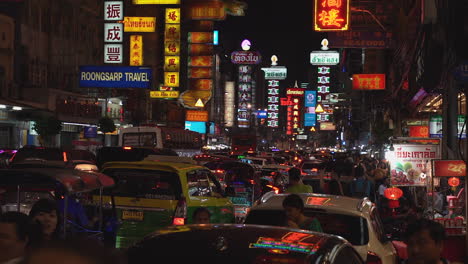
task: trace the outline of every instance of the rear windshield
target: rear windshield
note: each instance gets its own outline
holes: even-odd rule
[[[122,145],[125,146],[147,146],[152,147],[157,145],[156,133],[154,132],[125,132],[122,137]]]
[[[115,181],[115,187],[106,193],[112,192],[113,196],[143,198],[153,199],[174,200],[179,199],[181,195],[181,184],[178,176],[176,173],[154,170],[130,169],[123,169],[120,168],[116,169],[107,169],[102,172],[112,177]]]
[[[63,152],[59,149],[46,149],[33,148],[29,149],[21,149],[15,154],[13,162],[20,162],[36,160],[62,161],[63,161]]]
[[[319,221],[324,232],[325,233],[337,235],[347,239],[352,245],[363,245],[367,244],[369,239],[368,235],[367,220],[361,217],[339,214],[330,213],[325,211],[307,210],[303,213],[307,216],[312,217],[316,217]],[[248,215],[245,221],[245,224],[259,224],[263,225],[286,226],[282,223],[286,223],[284,212],[281,210],[251,210]]]

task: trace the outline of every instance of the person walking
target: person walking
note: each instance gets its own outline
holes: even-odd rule
[[[288,170],[289,180],[289,185],[284,192],[289,193],[311,193],[314,191],[313,190],[312,186],[303,183],[302,181],[301,172],[299,168],[293,167]]]
[[[365,168],[361,165],[359,165],[355,168],[354,173],[355,179],[351,182],[350,187],[350,193],[351,197],[362,198],[367,197],[371,199],[371,201],[374,201],[373,188],[373,181],[372,183],[369,179],[368,180],[365,172]]]

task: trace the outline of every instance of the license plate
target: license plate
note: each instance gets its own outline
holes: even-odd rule
[[[144,212],[142,211],[135,211],[123,210],[122,213],[122,220],[130,220],[139,221],[143,221],[144,217]]]

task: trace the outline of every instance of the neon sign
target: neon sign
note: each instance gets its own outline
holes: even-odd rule
[[[349,0],[315,0],[314,17],[314,31],[344,31],[349,29]]]

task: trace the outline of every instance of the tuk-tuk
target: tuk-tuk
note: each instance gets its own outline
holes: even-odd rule
[[[0,169],[0,206],[1,212],[12,211],[18,211],[28,214],[35,202],[42,198],[54,199],[58,203],[63,201],[63,210],[62,215],[67,217],[68,206],[70,196],[81,198],[79,202],[84,205],[93,207],[95,215],[99,219],[96,230],[90,230],[74,222],[66,217],[63,217],[63,222],[62,227],[63,237],[70,236],[69,231],[73,228],[89,235],[95,236],[99,237],[102,233],[103,219],[102,198],[98,204],[89,202],[92,200],[91,192],[97,192],[102,195],[103,189],[114,186],[114,180],[106,175],[98,172],[90,171],[85,171],[68,168],[34,167],[36,168]]]

